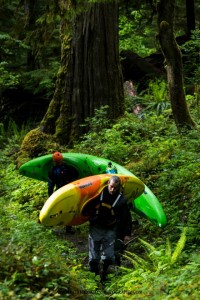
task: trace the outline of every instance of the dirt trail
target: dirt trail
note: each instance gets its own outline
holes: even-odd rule
[[[73,246],[74,244],[74,248],[76,248],[78,253],[82,253],[80,254],[86,253],[87,255],[88,251],[88,233],[86,232],[83,233],[79,228],[72,229],[75,231],[72,235],[72,233],[66,233],[66,231],[65,226],[64,228],[55,230],[55,234],[61,239],[67,240],[72,243]]]

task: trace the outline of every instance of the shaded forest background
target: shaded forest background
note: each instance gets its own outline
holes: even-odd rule
[[[45,1],[12,1],[8,4],[2,0],[1,13],[1,46],[0,50],[1,64],[1,79],[0,86],[1,100],[0,118],[6,124],[10,118],[14,119],[18,124],[31,119],[35,122],[40,122],[44,116],[55,92],[56,80],[59,76],[61,60],[63,55],[61,45],[64,34],[66,46],[70,45],[71,27],[70,23],[72,19],[71,14],[76,13],[79,17],[82,6],[77,2],[64,1],[57,5],[53,0],[46,5]],[[133,82],[138,95],[146,90],[150,81],[156,79],[166,79],[166,72],[163,54],[158,41],[157,6],[153,1],[121,1],[119,7],[119,51],[123,78],[123,82],[129,80]],[[199,71],[198,62],[199,64],[198,26],[199,6],[198,1],[185,1],[184,3],[177,1],[175,7],[174,29],[176,34],[176,39],[181,48],[184,67],[184,78],[185,90],[194,93],[198,89]],[[93,110],[85,118],[94,116],[94,107]],[[102,82],[96,82],[97,91]],[[83,118],[79,121],[85,122]]]
[[[54,96],[61,63],[61,49],[60,22],[63,15],[55,1],[6,1],[1,1],[0,12],[0,60],[0,164],[0,237],[1,256],[0,261],[0,300],[31,299],[163,299],[199,299],[199,269],[200,265],[199,246],[200,163],[199,122],[200,117],[199,98],[200,75],[199,62],[199,13],[200,1],[176,1],[175,9],[174,32],[182,54],[184,86],[187,107],[196,126],[193,130],[178,132],[174,119],[170,102],[165,63],[158,41],[157,13],[154,1],[120,1],[119,12],[119,43],[120,61],[124,81],[132,81],[135,90],[124,90],[124,113],[114,120],[110,120],[107,105],[95,108],[93,115],[88,116],[80,126],[86,128],[85,133],[70,145],[59,144],[54,135],[46,141],[36,134],[33,139],[26,142],[30,132],[36,132]],[[56,150],[87,153],[111,159],[124,166],[141,179],[156,194],[164,209],[168,222],[166,228],[159,228],[144,218],[132,212],[132,218],[135,223],[133,230],[134,241],[128,247],[122,260],[122,268],[111,270],[106,285],[102,287],[98,278],[87,270],[87,245],[88,223],[76,228],[74,241],[65,235],[62,228],[45,228],[37,223],[38,215],[48,196],[46,183],[19,176],[18,166],[30,158],[49,153]],[[71,21],[71,4],[80,4],[80,1],[60,1],[67,13],[65,21]],[[142,111],[136,115],[132,111],[136,104],[140,104]],[[69,41],[66,35],[66,46]]]

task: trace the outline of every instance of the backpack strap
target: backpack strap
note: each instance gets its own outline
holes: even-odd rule
[[[103,190],[100,196],[100,202],[104,201],[103,200]]]
[[[100,203],[95,206],[96,210],[96,215],[100,214],[99,213],[99,208],[101,204],[102,206],[103,196],[103,191],[100,196]]]
[[[119,193],[119,194],[116,199],[112,205],[113,208],[115,205],[116,205],[120,198],[122,194],[123,193]]]

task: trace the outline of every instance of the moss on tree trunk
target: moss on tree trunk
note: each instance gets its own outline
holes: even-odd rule
[[[172,110],[173,115],[177,128],[179,132],[184,132],[185,130],[194,128],[195,124],[191,118],[187,105],[185,96],[183,80],[183,70],[181,52],[176,42],[173,29],[174,7],[175,0],[160,0],[158,7],[158,14],[159,40],[163,54],[165,58],[165,67],[166,67],[170,98]]]

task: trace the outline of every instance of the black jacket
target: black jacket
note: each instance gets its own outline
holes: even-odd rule
[[[103,228],[115,226],[117,225],[118,236],[121,236],[122,238],[127,235],[128,236],[132,235],[131,234],[132,224],[132,220],[130,211],[129,207],[127,203],[127,199],[124,196],[124,195],[119,192],[113,195],[109,194],[108,189],[108,187],[105,187],[101,194],[91,203],[92,205],[89,215],[90,215],[90,225],[93,226],[97,226],[96,225]],[[100,212],[102,205],[103,202],[105,208],[106,207],[107,207],[107,211],[111,211],[103,214]],[[112,213],[110,214],[112,214],[114,219],[115,219],[115,222],[109,222],[107,219],[108,214]],[[113,208],[112,206],[115,202],[116,203]],[[112,209],[114,213],[111,212]],[[109,210],[110,205],[111,207]]]
[[[48,174],[48,193],[49,197],[53,192],[54,190],[55,185],[57,189],[67,184],[72,181],[70,178],[70,172],[67,165],[63,162],[61,166],[52,166]]]

